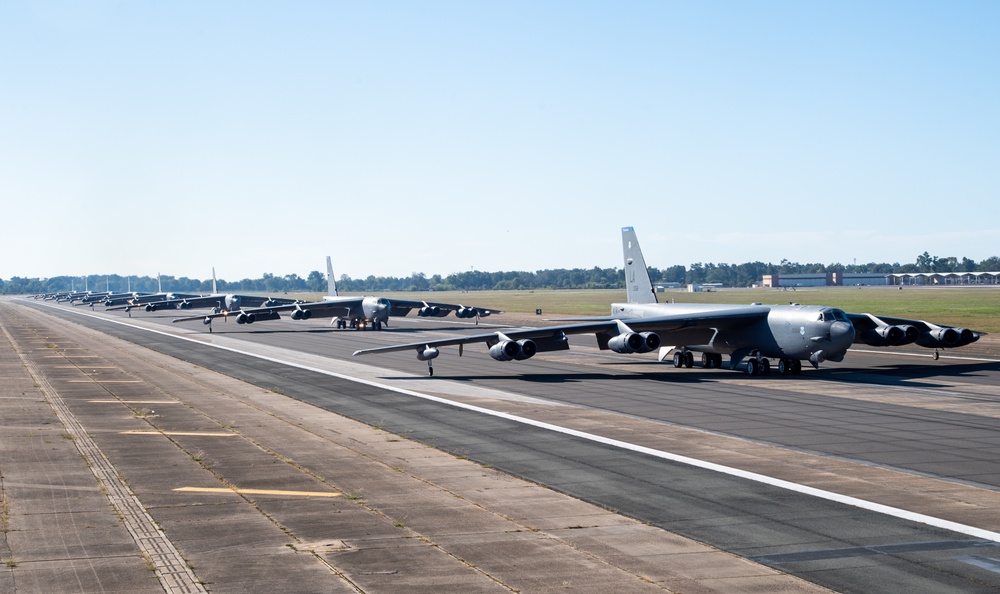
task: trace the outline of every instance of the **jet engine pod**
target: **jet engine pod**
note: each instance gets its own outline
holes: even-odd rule
[[[156,311],[156,306],[155,306],[151,304],[147,304],[143,309],[147,312],[152,312]]]
[[[254,313],[249,313],[241,312],[237,317],[237,324],[251,324],[256,321],[256,317]]]
[[[418,316],[423,317],[440,317],[441,311],[439,307],[433,306],[423,306],[418,311]]]
[[[525,360],[535,355],[537,351],[537,347],[533,341],[529,339],[524,339],[519,341],[505,340],[499,342],[490,348],[489,353],[491,357],[498,361]]]
[[[440,353],[439,349],[434,347],[426,347],[423,349],[417,351],[417,356],[418,360],[423,361],[428,361],[437,357]]]
[[[522,360],[530,358],[537,353],[537,346],[534,341],[528,339],[524,339],[517,342],[520,347],[520,355],[515,359]]]
[[[896,346],[909,344],[917,340],[919,336],[919,331],[916,327],[909,325],[895,325],[891,326],[883,326],[867,330],[861,334],[860,338],[861,342],[873,346]]]
[[[207,316],[203,319],[203,324],[208,325],[210,325],[212,322],[212,318]]]
[[[456,310],[455,313],[456,317],[465,319],[470,318],[476,317],[476,312],[475,308],[471,307],[465,307],[463,306]]]
[[[639,335],[643,337],[644,343],[644,350],[641,352],[650,352],[659,349],[661,345],[661,341],[657,333],[651,332],[644,332]]]
[[[608,343],[608,347],[615,352],[626,354],[631,353],[645,353],[658,349],[661,343],[659,337],[656,333],[650,332],[636,333],[638,332],[625,332],[610,339]]]
[[[297,308],[292,312],[290,317],[294,320],[306,320],[312,317],[312,310]]]
[[[921,346],[932,348],[951,348],[963,346],[969,344],[978,340],[979,336],[971,330],[964,328],[946,327],[948,328],[936,328],[920,335],[916,342]]]
[[[954,328],[937,328],[927,332],[925,336],[929,338],[933,347],[951,347],[957,345],[961,337],[960,331]]]
[[[186,301],[183,301],[178,304],[178,308],[182,310],[189,309],[193,306],[191,303],[185,300]]]
[[[900,325],[896,328],[900,328],[903,333],[903,338],[900,344],[909,344],[915,342],[919,335],[919,330],[915,327],[911,325]]]

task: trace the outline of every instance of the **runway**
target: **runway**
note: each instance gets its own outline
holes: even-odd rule
[[[1000,363],[993,361],[918,358],[891,354],[849,353],[846,361],[795,377],[749,378],[731,371],[674,369],[650,356],[605,355],[575,339],[569,353],[543,354],[525,362],[501,363],[488,358],[483,349],[467,349],[462,359],[447,351],[436,361],[433,379],[411,353],[353,359],[355,349],[477,330],[457,321],[394,320],[394,329],[381,332],[336,331],[320,320],[267,322],[249,326],[216,324],[211,335],[199,325],[172,325],[173,312],[126,316],[37,304],[27,305],[301,400],[510,473],[841,592],[963,592],[1000,590],[999,514],[1000,492]],[[717,470],[713,465],[771,479],[771,483]],[[810,489],[839,496],[841,501],[814,494]],[[701,467],[676,460],[688,458],[706,463]]]

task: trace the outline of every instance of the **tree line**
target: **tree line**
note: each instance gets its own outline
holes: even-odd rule
[[[338,291],[350,292],[458,290],[624,289],[624,276],[622,268],[588,268],[489,272],[472,270],[443,276],[438,274],[428,277],[423,273],[413,273],[407,277],[369,276],[358,280],[342,274],[336,281]],[[756,262],[737,264],[694,263],[689,266],[676,265],[663,269],[648,267],[650,277],[656,283],[720,283],[726,287],[747,287],[760,282],[764,275],[838,272],[842,273],[971,272],[1000,272],[1000,257],[994,256],[979,262],[967,258],[937,257],[924,252],[911,264],[892,263],[844,264],[793,263],[783,259],[779,264]],[[13,277],[7,280],[0,279],[0,294],[35,294],[72,290],[110,291],[120,292],[130,291],[153,292],[158,290],[206,293],[212,292],[212,281],[171,276],[149,277],[126,277],[118,275],[91,275],[87,277],[58,276],[45,279]],[[271,294],[313,292],[326,293],[327,284],[324,272],[312,271],[305,278],[292,274],[282,276],[266,273],[260,278],[216,282],[221,293],[241,292]]]

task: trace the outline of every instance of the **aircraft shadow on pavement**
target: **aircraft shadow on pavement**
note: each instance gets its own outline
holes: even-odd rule
[[[761,387],[767,387],[768,382],[776,381],[813,379],[846,383],[859,383],[934,388],[939,389],[948,387],[940,384],[922,381],[931,378],[938,379],[980,377],[987,380],[992,373],[1000,372],[1000,362],[987,362],[940,365],[911,364],[894,364],[869,367],[842,366],[803,370],[800,376],[782,376],[775,373],[765,377],[748,378],[742,370],[718,369],[674,369],[670,363],[639,361],[603,364],[638,368],[621,374],[611,370],[605,373],[593,372],[568,373],[454,374],[438,366],[434,377],[422,376],[426,380],[443,379],[455,381],[490,381],[515,379],[533,383],[568,383],[588,381],[624,381],[636,379],[676,384],[699,383],[729,379],[750,379],[761,382]],[[410,376],[387,376],[381,379],[420,379]]]
[[[242,333],[249,332],[261,334],[276,334],[302,332],[337,333],[347,336],[364,336],[374,332],[378,333],[401,334],[427,332],[427,328],[402,329],[398,328],[385,328],[379,331],[346,329],[339,329],[334,326],[324,327],[309,327],[305,329],[301,326],[297,328],[293,327],[275,328],[257,328],[255,323],[255,328],[236,328],[230,331],[224,326],[213,325],[213,333]],[[443,327],[439,330],[452,332],[469,329],[467,326],[457,326],[453,327]]]
[[[242,330],[238,329],[231,329],[214,327],[212,332],[205,330],[203,334],[218,334],[241,335],[249,333],[262,335],[275,334],[308,333],[320,333],[322,334],[329,333],[346,332],[343,330],[339,330],[335,328],[318,328],[296,329],[258,329],[258,328]]]

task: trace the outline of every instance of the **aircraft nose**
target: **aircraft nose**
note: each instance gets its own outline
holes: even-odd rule
[[[831,342],[842,347],[846,350],[854,340],[855,336],[855,330],[852,324],[840,321],[836,321],[831,325],[830,332]]]

